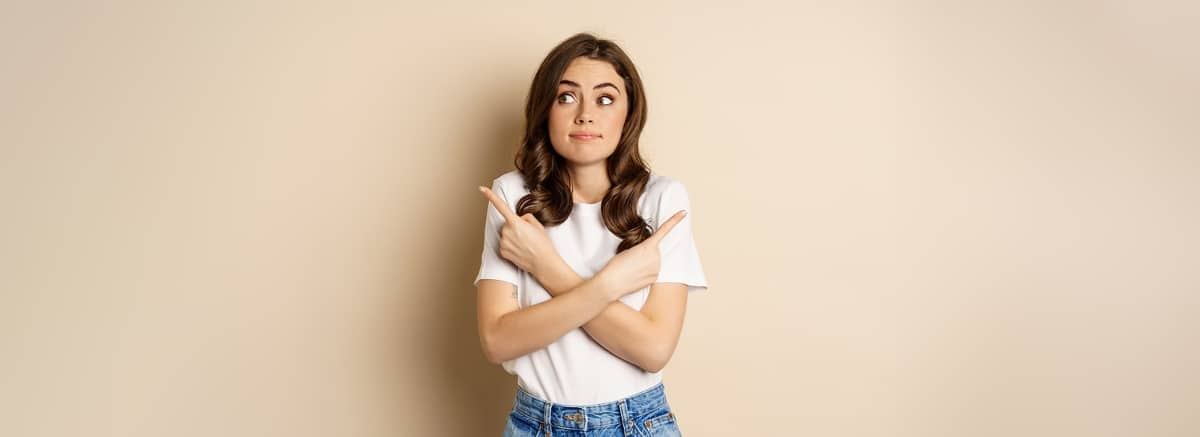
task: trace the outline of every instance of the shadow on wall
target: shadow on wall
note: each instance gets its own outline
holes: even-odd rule
[[[434,370],[435,386],[444,388],[441,405],[433,407],[447,415],[445,435],[498,435],[502,433],[515,395],[516,379],[499,366],[486,362],[477,335],[475,278],[479,267],[487,203],[476,189],[477,185],[490,186],[492,179],[513,168],[513,157],[522,134],[524,120],[522,92],[527,86],[497,87],[496,82],[519,84],[529,79],[514,74],[505,80],[480,82],[479,96],[485,96],[486,110],[480,110],[477,103],[461,111],[468,120],[481,114],[500,114],[482,123],[475,123],[471,133],[453,132],[447,142],[468,141],[470,153],[454,165],[460,174],[470,176],[470,183],[453,187],[452,193],[428,212],[439,216],[430,229],[438,233],[432,240],[444,242],[443,251],[431,265],[446,267],[435,272],[447,288],[430,292],[431,309],[438,312],[428,319],[437,322],[426,331],[432,336],[428,350]],[[466,215],[446,211],[468,211]]]

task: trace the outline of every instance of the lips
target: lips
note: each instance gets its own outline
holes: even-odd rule
[[[593,132],[576,132],[568,135],[573,139],[586,141],[589,140],[593,140],[602,138],[601,134]]]

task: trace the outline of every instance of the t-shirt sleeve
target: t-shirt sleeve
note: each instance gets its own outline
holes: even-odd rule
[[[705,291],[708,286],[692,231],[692,221],[694,214],[690,207],[688,194],[683,184],[673,180],[664,191],[657,209],[657,215],[654,219],[654,231],[680,210],[687,210],[687,215],[660,241],[660,274],[655,282],[687,284],[688,292]]]
[[[517,286],[520,275],[518,268],[511,262],[501,257],[499,253],[500,235],[500,230],[505,223],[505,219],[491,202],[487,202],[487,209],[484,230],[484,240],[479,271],[474,283],[477,287],[479,281],[483,279],[492,279],[505,281]],[[497,179],[493,181],[491,190],[509,205],[510,209],[514,209],[514,202],[510,200]]]

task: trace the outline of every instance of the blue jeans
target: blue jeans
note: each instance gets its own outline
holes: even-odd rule
[[[663,383],[659,383],[653,387],[618,401],[591,405],[576,405],[554,404],[535,397],[518,386],[514,406],[508,417],[504,437],[682,437],[676,418],[666,399]]]

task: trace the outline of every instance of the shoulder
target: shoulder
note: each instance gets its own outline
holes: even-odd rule
[[[525,187],[524,178],[522,174],[517,170],[511,170],[493,179],[493,190],[497,192],[512,204],[528,193],[528,191]]]
[[[645,217],[657,217],[660,210],[671,209],[671,213],[679,209],[690,209],[687,191],[683,183],[679,180],[666,175],[652,174],[646,186],[639,203],[639,209]]]
[[[651,174],[649,181],[647,183],[644,193],[645,198],[652,201],[666,197],[671,198],[683,196],[686,197],[686,189],[681,181],[666,175],[656,174]]]
[[[524,183],[523,175],[517,170],[511,170],[494,178],[492,182],[496,183],[505,188],[512,187],[523,187]]]

